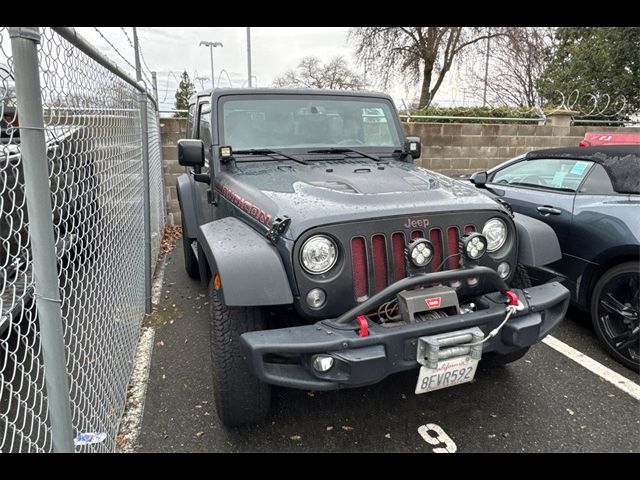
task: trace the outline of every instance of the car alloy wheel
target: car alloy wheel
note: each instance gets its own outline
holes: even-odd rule
[[[622,268],[604,275],[596,290],[597,298],[596,317],[597,321],[596,330],[614,355],[627,366],[636,369],[640,368],[640,274],[632,268]]]

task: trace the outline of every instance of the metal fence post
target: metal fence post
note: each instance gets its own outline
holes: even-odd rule
[[[158,92],[157,85],[157,76],[156,72],[152,72],[152,77],[154,96],[155,96],[157,109],[155,117],[156,117],[157,128],[158,134],[158,141],[161,142],[161,130],[160,113]],[[161,173],[161,191],[164,195],[165,188],[164,177],[164,162],[162,154],[162,144],[159,147],[159,159],[161,167],[160,171]],[[162,208],[162,218],[165,222],[166,212],[166,206],[164,201],[161,202]],[[159,234],[162,235],[162,230]]]
[[[158,94],[157,81],[157,75],[155,71],[150,73],[152,74],[152,79],[154,96],[156,100],[156,102],[159,102]]]
[[[144,206],[145,264],[145,311],[148,315],[152,310],[151,294],[152,274],[151,244],[150,199],[150,178],[149,157],[148,134],[147,97],[147,93],[139,92],[138,94],[140,106],[142,147]],[[142,78],[137,29],[133,26],[136,74],[137,81],[141,82]]]
[[[15,84],[17,107],[19,113],[21,150],[33,262],[33,272],[35,280],[35,300],[39,322],[53,449],[57,452],[74,452],[73,433],[68,380],[65,356],[65,350],[53,225],[48,162],[44,128],[37,45],[40,41],[39,27],[10,27],[9,31],[15,70]]]

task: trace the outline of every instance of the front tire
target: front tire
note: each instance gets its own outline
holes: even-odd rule
[[[626,262],[610,269],[599,279],[593,291],[590,311],[593,325],[597,335],[607,351],[614,359],[633,370],[640,371],[640,264],[636,262]]]
[[[261,422],[266,416],[270,408],[271,386],[259,380],[250,370],[241,353],[239,340],[242,333],[266,329],[263,312],[257,307],[228,307],[220,300],[212,279],[209,286],[210,312],[214,394],[218,416],[224,425],[230,427]]]

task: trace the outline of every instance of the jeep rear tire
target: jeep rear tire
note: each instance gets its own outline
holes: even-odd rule
[[[211,342],[213,366],[213,378],[214,394],[218,416],[224,425],[230,427],[261,422],[266,416],[269,410],[271,395],[271,386],[259,380],[250,370],[241,353],[239,340],[242,333],[265,329],[265,319],[261,309],[253,307],[228,307],[220,300],[212,279],[209,285],[211,332]]]
[[[182,214],[182,236],[184,256],[185,269],[188,275],[193,279],[198,280],[200,276],[198,260],[193,250],[192,245],[192,241],[186,237],[186,232],[184,218],[184,214]]]

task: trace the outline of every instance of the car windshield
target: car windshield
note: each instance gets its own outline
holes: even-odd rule
[[[282,149],[286,148],[309,149],[332,147],[358,148],[369,147],[401,148],[392,105],[389,101],[368,98],[348,97],[331,99],[311,96],[295,98],[276,96],[265,96],[261,98],[251,97],[232,97],[223,100],[221,130],[221,144],[229,145],[235,150],[258,149]]]

